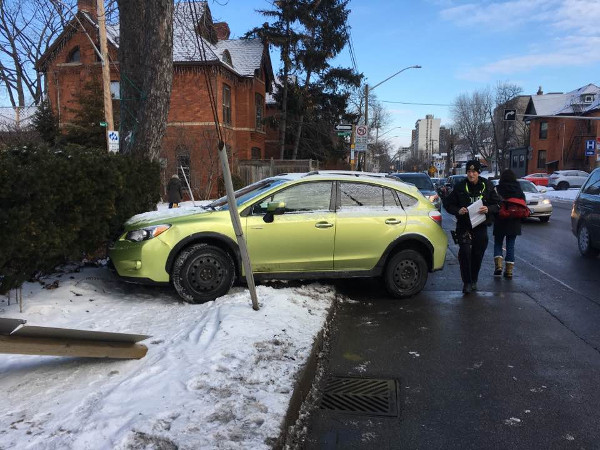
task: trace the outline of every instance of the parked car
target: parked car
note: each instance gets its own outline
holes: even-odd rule
[[[523,179],[530,181],[536,185],[543,186],[548,186],[549,175],[546,173],[533,173],[523,177]]]
[[[447,246],[447,236],[441,225],[442,215],[415,187],[385,175],[371,176],[360,172],[338,173],[311,172],[306,174],[284,174],[262,180],[236,191],[235,195],[255,279],[295,279],[357,277],[382,277],[386,287],[392,295],[400,298],[414,295],[423,289],[429,272],[443,268]],[[231,220],[227,199],[223,197],[201,208],[164,210],[134,216],[125,223],[123,234],[109,247],[109,256],[118,274],[127,281],[167,285],[171,284],[186,302],[198,303],[214,299],[227,293],[235,279],[242,277],[241,257]]]
[[[587,172],[579,170],[559,170],[552,173],[549,177],[548,186],[553,188],[557,190],[564,190],[568,189],[572,187],[581,187],[586,180],[589,175]]]
[[[571,214],[571,225],[573,234],[577,237],[578,248],[581,254],[586,257],[596,257],[600,252],[600,168],[596,168],[590,175],[585,183],[584,183],[574,201]]]
[[[445,185],[446,189],[446,195],[449,195],[458,183],[466,178],[466,175],[462,174],[458,175],[452,175],[448,177]]]
[[[530,210],[530,214],[529,218],[537,218],[544,223],[548,222],[553,212],[553,207],[551,201],[543,194],[547,192],[546,188],[543,187],[539,188],[534,184],[528,180],[523,178],[518,180],[522,190],[525,195],[527,205]],[[498,186],[499,180],[497,179],[491,181],[494,186]]]
[[[407,172],[405,173],[392,173],[391,176],[399,179],[407,183],[413,184],[440,212],[441,209],[441,200],[433,183],[431,178],[426,173],[412,172]]]

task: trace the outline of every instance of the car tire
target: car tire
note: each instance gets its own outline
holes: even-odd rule
[[[570,187],[568,182],[562,181],[560,182],[559,182],[557,186],[557,190],[568,190],[569,188]]]
[[[577,235],[578,248],[582,256],[591,258],[597,256],[600,252],[599,250],[591,246],[590,236],[589,231],[585,223],[580,225]]]
[[[232,286],[235,276],[235,267],[231,256],[225,251],[217,247],[203,243],[199,243],[186,248],[179,254],[174,263],[171,275],[172,282],[176,290],[183,300],[189,303],[201,303],[212,300],[226,294]]]
[[[540,222],[545,223],[547,223],[550,219],[550,217],[541,217],[539,218]]]
[[[400,251],[391,257],[385,268],[384,280],[386,288],[391,295],[397,298],[405,298],[415,295],[423,289],[427,280],[428,274],[427,264],[423,256],[417,251],[410,249]]]

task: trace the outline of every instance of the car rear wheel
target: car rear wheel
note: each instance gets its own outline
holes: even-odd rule
[[[598,255],[600,251],[592,247],[591,244],[589,231],[587,227],[584,222],[579,228],[577,237],[578,243],[578,247],[581,254],[585,257],[594,257]]]
[[[421,254],[415,250],[407,249],[399,252],[390,259],[385,270],[384,280],[386,288],[391,295],[398,298],[403,298],[413,296],[422,290],[427,280],[428,274],[427,263]]]
[[[174,264],[171,276],[174,287],[183,300],[189,303],[201,303],[212,300],[226,294],[232,286],[234,280],[235,268],[232,258],[228,253],[217,247],[202,243],[193,245],[183,250],[177,258]]]
[[[557,188],[559,190],[565,190],[569,189],[569,183],[564,181],[562,181],[558,183]]]

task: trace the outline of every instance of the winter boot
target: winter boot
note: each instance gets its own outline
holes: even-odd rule
[[[501,256],[495,256],[494,259],[495,266],[494,275],[496,277],[500,277],[502,274],[503,261],[503,257]]]
[[[508,279],[512,279],[513,278],[513,274],[514,262],[506,262],[504,274],[504,278]]]

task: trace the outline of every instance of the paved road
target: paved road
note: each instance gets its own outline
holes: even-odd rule
[[[575,238],[570,233],[570,204],[555,203],[555,213],[548,224],[530,221],[523,225],[523,235],[517,241],[517,261],[514,280],[493,279],[492,242],[487,252],[479,284],[482,291],[474,295],[463,296],[456,257],[457,247],[451,244],[444,271],[432,274],[425,289],[420,295],[405,301],[391,300],[376,281],[340,281],[337,286],[345,295],[332,326],[329,356],[320,388],[325,391],[325,381],[333,376],[393,380],[397,389],[396,399],[399,411],[394,417],[317,408],[311,416],[306,448],[415,449],[517,448],[526,449],[600,448],[600,389],[600,334],[599,275],[600,259],[586,260],[578,255]],[[449,230],[454,224],[446,215],[444,227]]]

